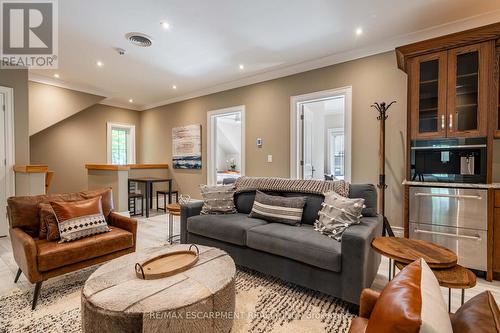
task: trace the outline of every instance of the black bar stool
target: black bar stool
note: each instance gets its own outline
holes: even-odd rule
[[[169,191],[165,190],[158,190],[160,191],[156,191],[156,204],[157,210],[162,210],[166,212],[167,200],[168,197],[168,204],[172,203],[172,197],[169,196]],[[175,202],[178,202],[179,197],[178,192],[179,191],[171,191],[170,193],[171,195],[175,195]],[[159,196],[162,195],[163,195],[163,204],[164,202],[163,208],[159,206]]]

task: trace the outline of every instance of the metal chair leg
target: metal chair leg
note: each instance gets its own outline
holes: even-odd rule
[[[35,286],[33,300],[32,306],[32,310],[35,310],[36,306],[40,291],[42,284],[42,282],[37,282]]]
[[[389,268],[388,281],[391,281],[392,275],[392,260],[393,259],[389,258]]]
[[[15,283],[17,283],[20,276],[22,272],[20,268],[19,267],[15,277],[14,282]]]

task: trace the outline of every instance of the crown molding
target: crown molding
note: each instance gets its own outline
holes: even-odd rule
[[[97,104],[115,107],[119,108],[132,110],[136,111],[140,111],[144,110],[141,106],[132,104],[133,103],[123,103],[116,101],[114,101],[109,98],[107,98]]]
[[[193,98],[199,97],[223,91],[291,75],[316,69],[373,55],[390,51],[394,51],[396,47],[470,29],[498,22],[500,21],[500,10],[496,10],[467,18],[424,29],[408,34],[395,37],[381,43],[373,44],[364,48],[351,50],[312,60],[303,62],[251,76],[242,79],[224,83],[204,89],[198,90],[194,92],[143,106],[140,110],[147,110]]]
[[[58,87],[85,93],[99,96],[105,98],[109,97],[109,92],[108,92],[83,85],[73,83],[58,79],[54,79],[46,76],[30,72],[28,74],[28,80],[34,82]]]
[[[245,86],[325,67],[390,51],[394,51],[396,47],[417,42],[490,24],[500,22],[500,9],[467,18],[424,29],[408,34],[395,37],[382,42],[372,44],[366,47],[334,54],[324,57],[302,62],[263,72],[240,79],[227,82],[210,87],[198,90],[179,96],[144,105],[132,105],[111,100],[114,94],[110,92],[49,77],[29,72],[29,81],[47,84],[59,87],[105,97],[106,99],[98,104],[100,104],[139,111],[147,110],[190,99]]]

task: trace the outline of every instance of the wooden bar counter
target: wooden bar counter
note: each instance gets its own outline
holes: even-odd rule
[[[112,187],[113,191],[113,197],[115,208],[118,212],[128,212],[128,179],[131,177],[167,177],[169,168],[168,164],[138,164],[122,165],[100,164],[86,164],[85,166],[87,170],[88,178],[88,189],[92,189],[106,187]]]

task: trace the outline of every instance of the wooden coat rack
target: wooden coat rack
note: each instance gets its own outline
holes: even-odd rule
[[[383,218],[383,236],[388,235],[394,238],[394,233],[385,214],[385,191],[387,187],[385,176],[385,122],[388,116],[387,113],[388,110],[392,104],[396,103],[396,101],[392,101],[391,103],[387,104],[384,102],[378,103],[376,102],[370,106],[375,109],[379,114],[377,118],[380,123],[380,135],[379,158],[379,181],[378,185],[380,202],[379,200],[380,213]]]

